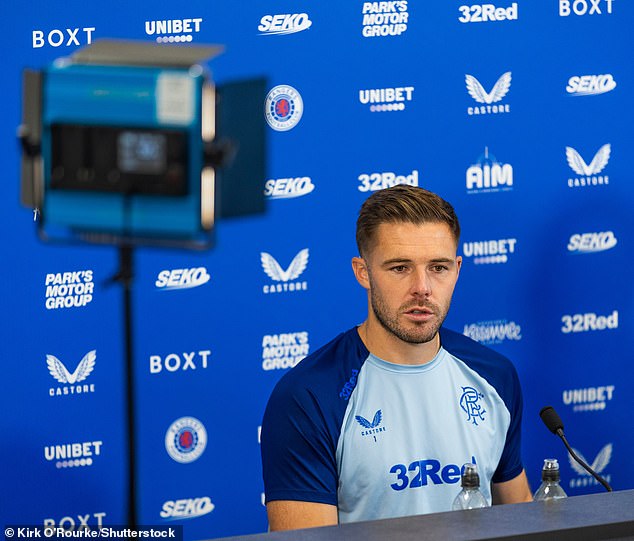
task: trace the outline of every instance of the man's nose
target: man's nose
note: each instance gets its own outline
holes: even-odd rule
[[[426,270],[420,269],[412,273],[412,281],[410,291],[415,296],[427,296],[431,295],[431,281],[429,276]]]

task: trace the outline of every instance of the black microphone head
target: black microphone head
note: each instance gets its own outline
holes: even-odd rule
[[[552,406],[546,406],[540,410],[539,414],[542,420],[546,426],[552,433],[557,434],[559,430],[563,431],[563,423],[561,419],[557,413]]]

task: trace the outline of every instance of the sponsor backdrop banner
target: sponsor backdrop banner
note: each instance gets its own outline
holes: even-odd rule
[[[273,386],[286,371],[336,335],[365,319],[365,294],[352,277],[350,258],[355,255],[354,226],[359,205],[373,192],[401,182],[435,190],[454,204],[464,228],[459,250],[465,260],[447,325],[503,353],[515,361],[525,392],[523,456],[533,490],[538,486],[543,458],[558,458],[564,488],[570,496],[603,490],[584,471],[569,462],[562,444],[542,426],[537,411],[548,403],[558,408],[574,448],[618,490],[634,488],[631,379],[634,345],[632,259],[634,184],[630,155],[633,147],[632,3],[622,0],[583,0],[464,2],[241,2],[239,9],[227,0],[108,2],[38,1],[3,3],[4,43],[1,143],[3,170],[0,232],[5,250],[1,283],[3,368],[0,515],[4,524],[121,525],[127,521],[128,491],[123,305],[121,285],[108,284],[119,264],[115,247],[54,244],[38,241],[32,211],[19,205],[19,149],[15,133],[21,117],[21,75],[24,68],[41,69],[102,37],[162,43],[223,44],[226,51],[206,65],[219,83],[264,76],[268,85],[261,98],[267,133],[266,214],[219,222],[212,251],[138,248],[133,293],[134,371],[136,378],[136,475],[140,524],[182,524],[188,540],[266,531],[258,437],[262,413]]]

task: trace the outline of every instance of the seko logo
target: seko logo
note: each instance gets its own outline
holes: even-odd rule
[[[171,500],[165,502],[160,513],[160,517],[167,520],[190,519],[196,518],[211,513],[215,507],[208,496],[196,498],[182,499],[173,501]]]
[[[264,196],[268,199],[286,199],[300,197],[311,193],[315,187],[310,177],[298,177],[293,178],[270,179],[265,182]]]
[[[598,232],[579,234],[573,234],[570,238],[567,248],[569,252],[580,254],[585,254],[605,251],[611,249],[617,245],[617,239],[612,231],[608,231],[604,232]]]
[[[205,267],[197,267],[197,268],[165,270],[159,272],[155,285],[157,289],[165,290],[186,289],[197,287],[206,283],[211,279]]]
[[[313,25],[307,13],[301,13],[299,14],[290,14],[266,15],[261,18],[258,28],[261,35],[280,35],[300,32],[308,29]]]
[[[571,96],[579,96],[598,95],[612,91],[617,86],[616,82],[611,74],[604,74],[600,75],[594,75],[576,76],[570,77],[566,90]]]

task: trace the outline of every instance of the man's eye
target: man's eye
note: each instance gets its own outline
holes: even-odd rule
[[[403,272],[406,270],[406,266],[404,265],[397,265],[399,266],[392,267],[391,270],[397,272]]]
[[[436,272],[443,272],[449,269],[448,268],[448,267],[444,265],[435,265],[432,269]]]

